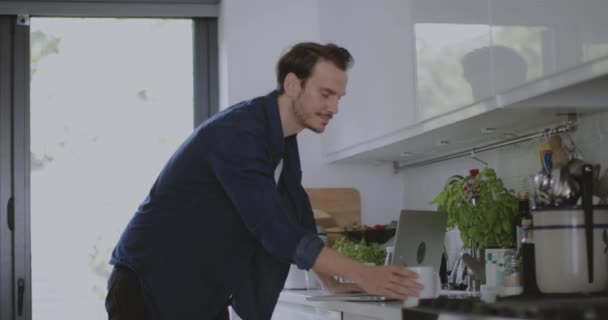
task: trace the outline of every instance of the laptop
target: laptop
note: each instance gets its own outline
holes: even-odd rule
[[[394,251],[391,263],[393,265],[412,266],[417,266],[424,265],[433,266],[438,273],[441,263],[441,257],[443,252],[445,235],[447,223],[447,215],[436,211],[412,210],[402,210],[399,217],[398,222],[394,245]],[[385,301],[396,300],[391,298],[367,293],[346,293],[344,294],[336,294],[308,297],[307,300],[312,301]]]

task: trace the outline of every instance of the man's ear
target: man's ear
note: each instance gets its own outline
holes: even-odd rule
[[[301,81],[294,73],[290,73],[286,75],[284,82],[284,86],[285,92],[288,97],[295,98],[299,95],[301,88]]]

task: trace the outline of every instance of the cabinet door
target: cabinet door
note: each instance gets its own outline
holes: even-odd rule
[[[504,93],[511,89],[538,79],[550,77],[561,72],[594,60],[608,57],[608,20],[606,16],[608,9],[608,1],[586,0],[490,0],[492,42],[494,46],[492,53],[495,73],[494,80],[497,93]],[[594,76],[593,71],[589,76]]]
[[[349,72],[347,94],[341,100],[338,113],[333,119],[323,137],[324,150],[326,154],[339,151],[386,135],[415,123],[415,112],[413,74],[413,34],[411,30],[409,0],[334,0],[319,2],[320,12],[320,34],[323,42],[334,42],[348,49],[354,57],[354,66]]]
[[[418,123],[476,103],[482,102],[493,95],[491,79],[491,56],[488,48],[490,44],[490,30],[488,4],[488,0],[413,0],[412,16],[415,35],[416,65],[416,84]]]
[[[341,312],[297,304],[285,302],[279,302],[275,308],[272,318],[272,320],[341,320],[343,316]]]

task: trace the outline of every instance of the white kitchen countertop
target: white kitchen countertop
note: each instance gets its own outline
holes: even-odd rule
[[[403,304],[401,301],[378,302],[352,302],[330,301],[309,301],[305,299],[308,297],[326,295],[331,294],[327,291],[323,290],[298,290],[294,289],[288,290],[287,289],[282,291],[279,298],[279,302],[287,302],[343,312],[371,317],[390,320],[395,319],[401,319],[401,311]]]
[[[402,319],[402,315],[403,301],[374,302],[354,302],[332,301],[309,301],[305,299],[312,296],[321,296],[331,294],[327,291],[323,290],[285,289],[280,293],[279,302],[285,302],[320,308],[370,317],[374,318],[390,320]],[[440,290],[440,295],[474,295],[479,293],[467,293],[466,291]]]

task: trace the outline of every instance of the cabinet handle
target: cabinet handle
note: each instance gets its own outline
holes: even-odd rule
[[[20,278],[18,280],[18,299],[17,304],[18,316],[22,316],[23,310],[24,295],[25,283],[24,279]]]
[[[8,202],[7,205],[7,222],[8,226],[11,231],[14,231],[14,199],[15,198],[11,197]]]

